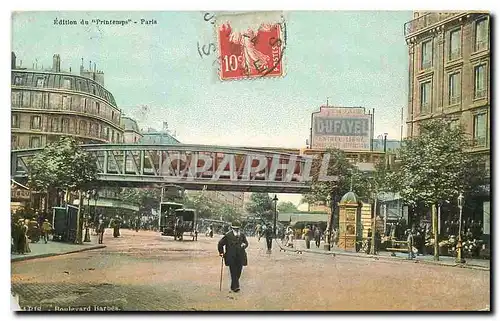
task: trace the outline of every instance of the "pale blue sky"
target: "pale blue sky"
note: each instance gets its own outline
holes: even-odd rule
[[[39,67],[51,67],[53,54],[60,54],[63,68],[78,72],[82,56],[86,69],[90,60],[97,63],[97,68],[105,72],[105,85],[113,94],[118,105],[126,115],[135,117],[142,127],[150,126],[160,129],[163,121],[168,121],[169,127],[177,132],[178,139],[183,143],[255,146],[305,147],[305,141],[309,136],[311,114],[329,99],[330,105],[375,108],[375,136],[388,131],[390,138],[400,139],[400,109],[406,105],[408,56],[403,34],[403,24],[412,18],[411,11],[348,12],[334,11],[294,11],[286,13],[287,41],[284,60],[286,73],[284,78],[222,82],[218,79],[216,65],[212,65],[215,55],[201,59],[196,46],[216,41],[213,25],[204,21],[202,11],[181,12],[26,12],[13,15],[12,49],[24,66],[30,68],[37,58]],[[156,19],[157,25],[108,26],[59,26],[52,24],[55,19],[114,19],[125,20]],[[142,118],[138,112],[141,104],[151,105],[151,113]],[[301,195],[282,195],[279,200],[299,203]]]
[[[204,21],[202,11],[181,12],[29,12],[13,14],[12,48],[25,67],[31,67],[36,58],[39,66],[50,67],[54,53],[61,54],[62,68],[78,72],[82,56],[87,68],[89,59],[105,72],[105,85],[113,94],[120,108],[128,115],[149,126],[161,128],[163,121],[168,121],[170,128],[176,131],[179,140],[186,143],[258,146],[304,147],[309,134],[311,112],[318,110],[328,96],[331,105],[375,108],[375,135],[389,132],[389,138],[400,138],[400,109],[406,105],[407,93],[407,49],[403,35],[403,24],[411,18],[411,11],[367,11],[363,12],[321,11],[294,11],[286,13],[288,39],[285,54],[286,74],[285,78],[221,82],[212,63],[215,56],[200,58],[196,44],[216,42],[213,25]],[[55,19],[156,19],[157,25],[103,26],[60,26],[52,24]],[[141,103],[151,106],[151,113],[142,119],[138,113]]]

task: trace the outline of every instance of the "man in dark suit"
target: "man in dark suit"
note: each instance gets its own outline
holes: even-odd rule
[[[245,250],[248,246],[248,242],[246,237],[240,230],[240,226],[239,222],[233,222],[231,226],[231,230],[226,233],[218,243],[218,251],[220,256],[224,258],[225,265],[229,266],[231,277],[231,290],[235,292],[240,291],[239,280],[243,266],[247,266],[247,255]]]

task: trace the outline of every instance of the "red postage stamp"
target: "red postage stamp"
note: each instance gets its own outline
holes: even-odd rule
[[[219,51],[220,55],[220,66],[219,75],[221,80],[232,80],[262,77],[274,77],[283,75],[283,55],[286,44],[286,24],[282,21],[272,21],[270,18],[263,22],[256,21],[255,15],[249,19],[248,15],[222,16],[217,27]]]

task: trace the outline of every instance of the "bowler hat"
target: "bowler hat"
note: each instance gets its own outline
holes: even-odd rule
[[[231,225],[232,228],[240,228],[241,226],[240,222],[238,221],[233,221]]]

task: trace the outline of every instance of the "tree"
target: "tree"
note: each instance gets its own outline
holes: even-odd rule
[[[481,184],[485,183],[485,172],[481,158],[469,152],[472,142],[467,138],[465,133],[461,127],[452,127],[448,120],[441,118],[428,120],[420,125],[420,135],[406,139],[400,151],[401,164],[399,168],[393,175],[392,182],[399,182],[394,186],[406,203],[413,205],[423,204],[429,206],[444,201],[453,201],[458,197],[459,193],[470,194],[477,192]]]
[[[158,210],[161,198],[161,188],[123,188],[120,193],[121,200],[126,202],[138,204],[140,208],[139,213],[146,213],[150,214],[152,209]]]
[[[303,202],[312,203],[319,203],[326,204],[334,192],[339,198],[351,190],[351,182],[352,184],[352,189],[359,197],[370,197],[370,190],[368,176],[358,170],[348,159],[344,151],[337,149],[329,149],[324,153],[331,155],[325,175],[338,177],[336,181],[321,181],[318,174],[322,163],[322,159],[315,159],[310,170],[313,174],[311,184],[311,191],[303,195]]]
[[[216,205],[213,200],[207,197],[206,193],[200,192],[190,196],[186,196],[183,202],[186,207],[195,209],[199,218],[212,218],[217,216],[217,210]]]
[[[252,214],[268,216],[272,214],[274,209],[274,205],[272,200],[268,193],[252,193],[250,200],[246,207],[247,212]]]
[[[281,213],[289,213],[298,212],[298,209],[296,205],[291,202],[287,201],[288,202],[280,202],[277,206],[277,210]]]
[[[96,183],[98,171],[96,160],[94,156],[84,151],[75,140],[69,137],[62,137],[61,139],[46,146],[43,151],[35,155],[29,162],[29,167],[28,186],[35,191],[46,191],[49,197],[59,189],[70,191],[84,190],[90,188]]]
[[[221,204],[216,211],[218,216],[222,218],[222,220],[226,221],[227,222],[231,222],[236,220],[240,220],[242,215],[241,211],[233,206],[228,204]]]

